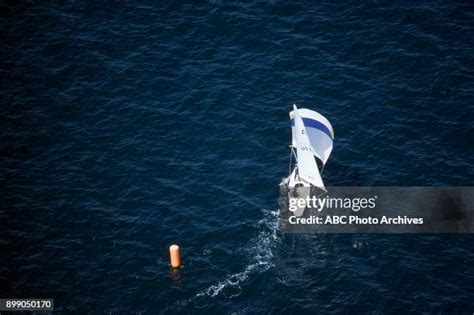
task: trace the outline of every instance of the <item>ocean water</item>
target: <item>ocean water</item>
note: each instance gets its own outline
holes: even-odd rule
[[[197,2],[127,1],[102,2],[84,1],[1,2],[1,119],[0,298],[54,297],[56,310],[67,312],[168,313],[366,313],[474,313],[474,236],[468,235],[292,235],[278,231],[279,184],[288,172],[290,130],[288,116],[292,103],[321,112],[334,124],[336,144],[323,176],[326,185],[471,186],[474,179],[474,6],[469,1],[382,1],[331,3],[263,1],[201,1]],[[176,272],[168,266],[168,246],[174,242],[182,246],[183,266]]]

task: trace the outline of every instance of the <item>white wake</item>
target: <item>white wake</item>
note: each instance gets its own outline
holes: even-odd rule
[[[274,266],[272,260],[273,256],[273,252],[279,241],[278,221],[279,211],[274,211],[264,210],[264,218],[260,220],[258,226],[262,229],[255,238],[250,241],[249,248],[249,256],[253,257],[251,262],[243,271],[229,275],[223,280],[207,288],[196,294],[195,298],[206,296],[214,297],[220,294],[224,289],[233,288],[237,289],[237,293],[229,297],[239,296],[241,289],[240,285],[247,280],[251,274],[264,272]]]

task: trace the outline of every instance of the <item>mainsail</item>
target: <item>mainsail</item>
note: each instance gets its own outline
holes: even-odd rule
[[[315,186],[324,189],[324,185],[321,178],[312,150],[312,146],[308,137],[307,132],[303,120],[299,114],[299,111],[294,104],[294,111],[293,109],[294,117],[294,138],[295,140],[294,145],[297,151],[297,156],[298,174],[300,179],[302,179]]]
[[[333,149],[334,131],[329,121],[322,115],[309,109],[302,108],[297,110],[300,117],[301,117],[309,139],[311,152],[325,165]],[[297,141],[296,136],[295,110],[290,112],[290,116],[292,127],[292,145],[295,149],[297,147],[296,142]]]

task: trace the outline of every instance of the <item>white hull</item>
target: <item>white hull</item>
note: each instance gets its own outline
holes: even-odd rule
[[[294,199],[307,199],[311,194],[311,184],[302,179],[299,178],[297,170],[297,167],[295,167],[292,172],[287,181],[288,189],[288,196],[289,200]],[[293,212],[296,217],[302,216],[304,211],[306,207],[299,207]]]

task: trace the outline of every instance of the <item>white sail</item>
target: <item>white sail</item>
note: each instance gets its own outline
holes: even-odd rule
[[[295,133],[295,137],[297,153],[297,158],[298,172],[299,178],[306,181],[314,186],[324,189],[324,185],[317,166],[316,161],[313,155],[310,142],[308,137],[307,132],[302,119],[299,114],[299,111],[294,104],[294,109]]]
[[[327,161],[331,153],[333,148],[334,133],[331,123],[322,115],[309,109],[301,108],[298,112],[303,121],[304,126],[306,129],[312,152],[324,165]],[[294,115],[294,110],[290,114],[290,118],[292,121],[292,146],[296,149],[296,135]]]

